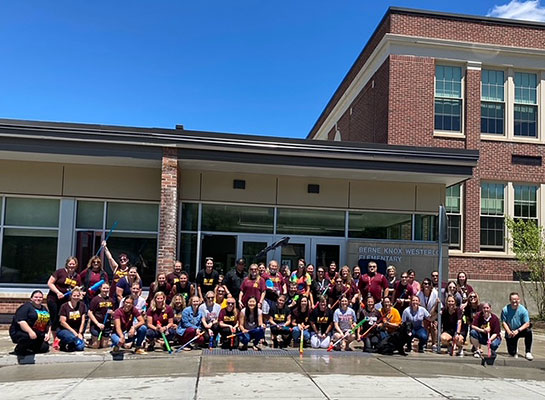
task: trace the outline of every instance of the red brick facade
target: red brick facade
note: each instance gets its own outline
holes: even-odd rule
[[[475,279],[513,280],[513,270],[520,269],[512,256],[500,255],[495,256],[480,252],[480,181],[491,181],[540,184],[545,183],[545,166],[516,165],[512,163],[512,155],[541,156],[545,160],[545,145],[481,139],[481,68],[470,60],[465,60],[463,108],[464,106],[463,135],[434,135],[434,86],[435,66],[441,59],[391,53],[377,70],[328,134],[330,140],[335,139],[335,128],[339,131],[342,140],[386,143],[394,145],[475,149],[480,151],[479,165],[475,168],[473,178],[464,183],[463,200],[463,241],[461,254],[453,254],[450,259],[451,278],[464,269]],[[345,79],[339,87],[309,135],[310,139],[315,135],[376,47],[387,33],[409,36],[467,42],[468,48],[474,43],[526,48],[545,49],[545,27],[528,23],[488,20],[472,17],[393,9],[388,12]],[[542,126],[539,138],[544,134]]]
[[[157,272],[170,272],[174,264],[176,258],[178,215],[178,153],[177,149],[169,148],[163,148],[161,180],[161,197],[159,214],[159,240],[157,258]]]

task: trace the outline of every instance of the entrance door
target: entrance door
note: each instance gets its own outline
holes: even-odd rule
[[[258,263],[262,262],[266,264],[272,259],[275,252],[271,251],[258,257],[257,256],[260,252],[273,243],[272,236],[270,235],[238,235],[237,250],[237,257],[243,257],[246,261],[246,265],[248,266],[253,263]]]
[[[237,240],[237,236],[231,235],[203,234],[201,252],[201,261],[202,265],[198,266],[197,272],[198,271],[204,268],[204,264],[207,257],[213,257],[214,261],[214,269],[218,271],[221,274],[225,274],[229,269],[233,267],[236,260]]]
[[[291,271],[295,270],[297,266],[297,261],[302,258],[309,262],[310,257],[311,253],[311,240],[307,238],[302,238],[292,237],[287,244],[283,246],[275,252],[276,259],[279,260],[281,265],[285,264],[289,266]]]
[[[320,266],[328,267],[331,261],[335,261],[339,267],[346,263],[345,244],[345,239],[330,239],[312,238],[312,247],[311,262],[314,263],[315,267]]]

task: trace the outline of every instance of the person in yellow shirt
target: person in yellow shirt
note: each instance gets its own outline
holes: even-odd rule
[[[381,311],[382,317],[382,321],[380,325],[382,325],[383,330],[390,334],[394,332],[398,329],[402,322],[402,320],[398,310],[396,308],[392,307],[392,303],[390,298],[386,296],[383,298]]]

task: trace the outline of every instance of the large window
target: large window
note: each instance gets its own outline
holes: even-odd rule
[[[497,183],[481,183],[481,209],[480,246],[482,250],[503,250],[505,242],[504,215],[505,217],[505,185]]]
[[[462,71],[461,67],[449,66],[436,66],[435,83],[435,116],[434,129],[440,131],[448,131],[461,132],[462,110]]]
[[[59,207],[61,202],[57,199],[35,198],[5,197],[0,199],[6,205],[0,206],[0,210],[4,210],[2,227],[2,258],[0,266],[0,282],[9,283],[44,283],[56,268],[56,264],[59,218]]]
[[[412,236],[412,214],[406,214],[387,213],[371,212],[350,212],[349,217],[349,238],[356,238],[379,239],[402,240],[411,240]]]
[[[155,279],[156,267],[159,208],[157,203],[143,203],[79,200],[77,204],[76,221],[76,255],[83,269],[90,257],[95,254],[100,247],[101,238],[115,225],[115,229],[108,240],[108,246],[114,258],[118,259],[119,254],[123,252],[127,254],[132,264],[137,266],[144,285],[148,285]]]
[[[537,74],[529,73],[515,72],[515,93],[514,116],[514,135],[522,137],[537,137],[537,116],[538,112],[537,101]]]
[[[277,232],[280,234],[294,234],[314,236],[344,236],[345,228],[345,211],[326,210],[304,209],[278,208],[277,225]]]
[[[449,247],[455,249],[461,249],[461,184],[457,184],[446,188],[446,206],[445,206],[448,218]]]
[[[203,204],[202,209],[202,231],[227,232],[264,233],[273,233],[274,208],[270,207],[255,207],[227,205]]]
[[[532,220],[537,223],[537,187],[532,185],[514,185],[514,218],[519,219]]]
[[[490,70],[483,69],[481,75],[482,79],[481,86],[481,133],[504,135],[504,116],[505,112],[504,93],[504,71]]]

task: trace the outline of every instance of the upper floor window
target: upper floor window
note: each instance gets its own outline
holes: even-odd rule
[[[537,223],[537,187],[532,185],[514,185],[514,218],[519,219],[535,220]]]
[[[480,247],[484,250],[504,250],[505,236],[504,232],[505,204],[505,185],[497,183],[481,183],[481,208]]]
[[[504,129],[505,101],[504,98],[505,93],[504,86],[504,71],[490,70],[483,69],[481,73],[481,133],[494,134],[504,135]]]
[[[461,247],[461,184],[457,184],[446,188],[446,206],[445,206],[448,217],[449,248],[460,249]]]
[[[516,72],[514,81],[515,87],[514,122],[514,135],[524,137],[537,137],[537,115],[538,111],[537,100],[537,74],[529,73]]]
[[[461,132],[462,110],[462,71],[461,67],[449,66],[436,66],[435,81],[435,115],[434,130],[447,131]]]

